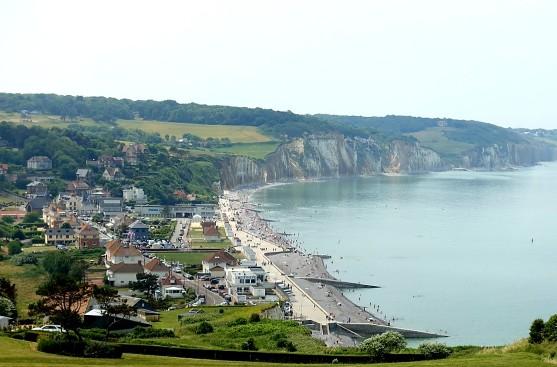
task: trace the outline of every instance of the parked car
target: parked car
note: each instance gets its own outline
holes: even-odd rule
[[[46,325],[39,327],[32,328],[33,331],[55,332],[59,332],[60,333],[65,332],[67,331],[60,326],[62,325],[58,325],[50,324],[48,325]]]

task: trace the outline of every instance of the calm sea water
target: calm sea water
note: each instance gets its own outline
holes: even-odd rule
[[[557,311],[557,163],[549,163],[512,172],[448,172],[414,176],[349,178],[266,187],[253,196],[254,201],[260,203],[265,218],[277,220],[275,229],[298,234],[306,251],[332,255],[327,268],[342,279],[380,285],[381,289],[355,291],[348,296],[361,305],[378,304],[388,318],[396,318],[394,325],[433,331],[445,330],[451,337],[442,341],[451,344],[501,345],[527,336],[530,322],[537,317],[546,318]]]

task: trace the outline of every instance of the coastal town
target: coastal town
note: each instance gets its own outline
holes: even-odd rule
[[[436,337],[441,335],[399,328],[371,311],[379,311],[376,305],[358,306],[344,295],[345,291],[376,286],[338,280],[329,274],[326,263],[327,256],[304,253],[300,243],[274,230],[250,201],[252,190],[222,191],[217,203],[198,203],[167,205],[147,204],[148,198],[140,187],[121,185],[122,196],[115,196],[102,185],[95,185],[94,173],[101,174],[101,182],[118,182],[124,179],[120,169],[127,165],[135,166],[143,159],[146,147],[141,144],[122,145],[122,157],[101,157],[97,160],[89,160],[75,172],[75,179],[67,183],[66,188],[53,198],[48,188],[52,163],[47,156],[35,156],[26,161],[31,183],[26,185],[25,204],[18,210],[1,210],[0,215],[16,221],[32,216],[44,224],[35,227],[36,235],[20,242],[34,250],[53,249],[57,251],[79,250],[96,251],[97,257],[90,260],[87,282],[93,286],[108,285],[117,288],[122,300],[137,305],[137,316],[126,320],[120,327],[145,326],[159,319],[160,312],[149,303],[136,285],[150,280],[154,285],[147,295],[152,299],[165,300],[169,308],[207,305],[220,306],[235,305],[278,304],[281,311],[273,317],[295,320],[309,329],[314,337],[321,339],[328,345],[354,345],[368,336],[394,330],[408,337]],[[94,325],[104,312],[92,296],[80,310],[83,319]]]

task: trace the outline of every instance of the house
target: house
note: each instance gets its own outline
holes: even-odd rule
[[[55,201],[58,207],[64,210],[72,212],[80,212],[83,207],[83,197],[79,196],[74,193],[70,193],[68,194],[59,194]]]
[[[147,322],[155,322],[160,321],[160,313],[153,310],[143,309],[141,308],[137,310],[137,317]]]
[[[225,271],[225,279],[228,290],[228,294],[237,302],[241,303],[246,301],[248,295],[259,298],[265,297],[265,289],[260,285],[262,283],[255,272],[248,268],[227,268]]]
[[[203,235],[206,241],[219,241],[220,239],[217,226],[216,227],[216,222],[212,221],[204,221],[200,223],[203,230]]]
[[[132,201],[138,203],[144,203],[146,202],[146,198],[143,190],[144,189],[133,186],[131,188],[123,189],[123,195],[124,201],[128,202]]]
[[[144,272],[148,274],[155,274],[160,278],[161,278],[169,274],[170,270],[170,268],[162,263],[159,259],[155,258],[145,264],[144,267]]]
[[[162,298],[182,298],[185,291],[184,285],[182,280],[174,275],[169,274],[160,279],[161,287],[161,294]]]
[[[37,196],[29,201],[26,205],[26,211],[29,212],[37,212],[42,213],[43,208],[44,208],[48,206],[50,202],[50,198],[46,196]]]
[[[100,198],[99,201],[98,208],[101,213],[106,216],[112,216],[119,215],[123,213],[123,207],[121,198],[115,198],[108,197],[104,198]]]
[[[52,163],[51,159],[45,156],[34,156],[27,160],[27,167],[28,169],[39,170],[47,170],[52,169]]]
[[[143,273],[143,268],[141,263],[127,263],[122,262],[113,264],[108,268],[106,273],[108,280],[109,285],[116,287],[128,287],[130,282],[135,282],[137,279],[136,274]]]
[[[70,246],[75,243],[75,231],[71,228],[48,228],[45,232],[45,245],[61,245]]]
[[[90,248],[95,248],[100,246],[100,238],[99,231],[95,228],[90,225],[91,224],[84,223],[79,229],[76,234],[76,244],[79,249]]]
[[[0,330],[4,330],[9,328],[10,321],[12,318],[5,316],[0,315]]]
[[[118,240],[111,240],[106,245],[106,259],[107,263],[114,264],[124,263],[129,264],[139,264],[143,263],[143,256],[140,250],[133,246],[124,245]]]
[[[100,161],[96,160],[92,159],[94,160],[86,160],[86,166],[97,168],[100,168],[102,165]]]
[[[131,224],[128,228],[128,231],[130,242],[146,242],[149,238],[149,227],[137,219],[136,221]]]
[[[104,155],[99,158],[100,166],[105,167],[114,167],[123,168],[124,166],[124,159],[121,157],[116,157],[105,155]]]
[[[38,196],[46,196],[48,193],[48,188],[46,184],[40,181],[34,181],[26,185],[26,190],[27,196],[28,198],[32,198]]]
[[[10,217],[14,219],[15,220],[19,220],[24,218],[27,213],[26,211],[20,210],[0,210],[0,219],[6,217]]]
[[[225,277],[225,269],[228,267],[237,266],[237,260],[230,254],[224,251],[219,251],[210,255],[202,261],[202,265],[203,273],[210,273],[214,277]]]
[[[107,167],[103,173],[102,178],[107,181],[120,181],[124,179],[124,177],[119,168],[115,167]]]
[[[132,144],[124,144],[122,148],[122,152],[124,153],[125,162],[131,165],[137,165],[142,158],[144,154],[146,149],[144,144],[130,143]]]
[[[81,169],[77,169],[76,174],[76,180],[79,181],[84,181],[88,182],[91,178],[91,172],[89,169],[83,168],[79,168]]]
[[[6,175],[8,173],[9,165],[7,164],[2,163],[1,165],[0,163],[0,175]]]
[[[84,181],[70,181],[66,186],[66,191],[69,193],[82,197],[88,197],[91,193],[91,189],[89,185]]]

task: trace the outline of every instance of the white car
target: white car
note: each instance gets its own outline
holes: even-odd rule
[[[60,326],[62,325],[44,325],[44,326],[32,328],[33,331],[37,331],[54,332],[65,332],[67,331]]]

